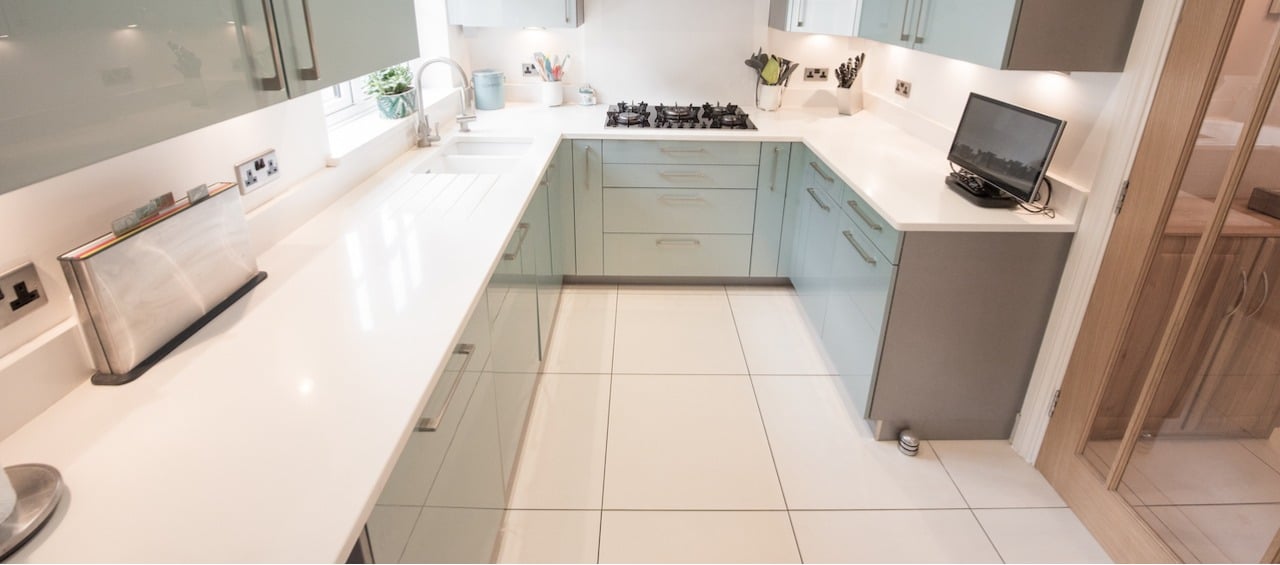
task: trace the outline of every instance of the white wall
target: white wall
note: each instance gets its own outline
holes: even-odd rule
[[[462,36],[474,68],[494,68],[507,74],[509,100],[537,100],[536,79],[520,77],[520,63],[531,60],[533,51],[573,55],[574,64],[565,80],[569,89],[586,82],[597,88],[604,103],[626,100],[693,103],[716,100],[751,106],[754,95],[754,74],[742,62],[759,47],[807,66],[833,68],[845,59],[864,51],[867,55],[862,88],[886,103],[872,108],[932,144],[947,147],[971,90],[1067,120],[1068,124],[1050,173],[1085,191],[1090,186],[1107,132],[1098,117],[1114,91],[1121,73],[1071,73],[1002,71],[863,39],[779,31],[767,27],[768,0],[655,0],[639,4],[629,0],[586,0],[586,19],[580,28],[537,30],[486,28],[467,29]],[[792,77],[786,100],[787,106],[834,107],[834,73],[827,82],[804,82],[801,69]],[[894,81],[899,78],[914,83],[911,99],[893,96]],[[677,19],[658,16],[671,13],[681,14]]]

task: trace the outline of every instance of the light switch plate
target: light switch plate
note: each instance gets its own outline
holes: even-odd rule
[[[29,263],[0,275],[0,328],[8,326],[42,306],[48,303],[47,292],[41,283],[36,269],[33,263]]]
[[[275,180],[280,176],[281,172],[275,150],[270,149],[235,166],[235,176],[242,195],[247,194]]]

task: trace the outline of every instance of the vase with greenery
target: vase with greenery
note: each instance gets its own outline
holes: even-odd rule
[[[367,76],[365,93],[377,96],[377,105],[382,116],[389,119],[398,119],[406,117],[415,111],[417,104],[416,93],[413,86],[412,76],[407,65],[398,65],[376,71]]]

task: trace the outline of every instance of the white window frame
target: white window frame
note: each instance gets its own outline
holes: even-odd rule
[[[327,123],[331,127],[367,114],[373,111],[376,106],[375,96],[367,94],[363,91],[366,80],[364,76],[340,83],[327,88],[322,94],[322,101]]]

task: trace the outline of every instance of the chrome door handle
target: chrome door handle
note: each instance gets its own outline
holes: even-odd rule
[[[804,0],[797,0],[797,27],[804,27],[804,20],[805,4]]]
[[[852,210],[873,230],[878,232],[883,231],[883,227],[872,219],[866,212],[862,210],[859,204],[853,200],[848,200],[847,203]]]
[[[903,5],[902,22],[900,28],[900,41],[908,41],[912,38],[907,28],[908,20],[908,15],[912,1],[913,0],[904,0]]]
[[[1245,317],[1248,318],[1252,317],[1260,312],[1265,306],[1269,299],[1269,276],[1267,272],[1262,272],[1263,290],[1263,295],[1257,306],[1247,313]]]
[[[779,162],[781,147],[775,145],[773,149],[773,164],[771,180],[770,191],[776,191],[776,184]]]
[[[697,247],[701,245],[700,240],[696,239],[656,239],[656,245],[661,246]]]
[[[926,10],[930,1],[931,0],[921,0],[921,5],[920,12],[917,19],[915,27],[915,37],[913,42],[916,44],[923,44],[926,38],[921,32],[921,26],[925,21],[927,17],[927,13]]]
[[[460,344],[453,350],[453,355],[465,355],[466,359],[457,372],[457,376],[451,386],[443,404],[437,414],[433,416],[420,418],[415,431],[424,432],[434,432],[439,428],[463,377],[469,366],[475,350],[475,344]]]
[[[856,241],[852,233],[848,229],[841,232],[845,238],[853,247],[866,263],[873,265],[877,265],[877,261],[860,246]]]
[[[584,153],[586,154],[586,158],[584,162],[584,172],[585,180],[583,184],[584,186],[584,191],[589,191],[591,183],[590,171],[591,155],[595,151],[591,145],[584,145]]]
[[[504,253],[502,257],[504,261],[513,261],[517,259],[522,251],[523,244],[530,229],[530,224],[528,223],[522,222],[518,224],[517,230],[519,233],[515,250],[509,253]]]
[[[826,174],[821,169],[814,161],[810,161],[809,164],[812,169],[822,178],[827,182],[834,183],[834,179]]]
[[[565,0],[564,6],[565,8],[565,23],[571,23],[571,2],[574,2],[574,0]]]
[[[1234,315],[1241,307],[1248,293],[1248,279],[1246,271],[1242,269],[1240,272],[1241,282],[1240,293],[1234,305],[1225,315],[1227,317]]]
[[[270,91],[283,91],[285,87],[283,79],[283,67],[279,44],[276,40],[278,36],[275,18],[269,0],[260,0],[266,23],[267,38],[270,43],[269,53],[272,59],[274,73],[271,77],[258,78],[260,89]]]
[[[304,22],[307,35],[308,44],[311,61],[311,66],[298,69],[300,78],[304,80],[319,80],[318,67],[316,56],[315,36],[313,31],[312,20],[309,5],[309,0],[301,0]]]
[[[823,202],[817,195],[815,189],[811,187],[807,187],[806,190],[813,199],[821,209],[825,212],[830,212],[830,207]]]

